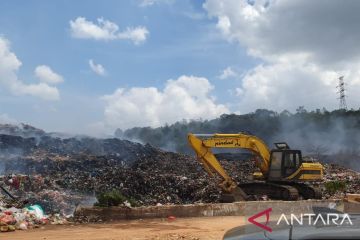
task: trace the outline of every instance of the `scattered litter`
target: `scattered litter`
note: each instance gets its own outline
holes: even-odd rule
[[[168,220],[171,221],[177,220],[176,219],[176,217],[174,216],[168,216]]]
[[[114,205],[122,207],[150,206],[157,206],[173,204],[212,203],[219,202],[221,193],[216,180],[211,179],[193,156],[162,151],[149,145],[143,145],[123,140],[115,139],[72,138],[64,139],[43,135],[36,138],[32,137],[25,138],[18,136],[0,135],[0,149],[4,154],[0,156],[1,169],[0,184],[18,199],[28,200],[24,203],[16,202],[0,190],[0,231],[12,231],[16,229],[26,230],[48,224],[66,224],[73,220],[73,214],[77,205],[92,205],[97,202],[97,195],[115,190],[120,193],[120,201]],[[341,197],[347,193],[360,193],[360,178],[359,173],[333,164],[324,164],[325,178],[325,183],[333,181],[345,181],[345,189],[331,193],[325,189],[323,182],[317,184],[322,188],[325,198],[332,198]],[[239,183],[248,183],[253,172],[257,170],[254,163],[249,155],[218,154],[217,157],[228,173]],[[268,196],[258,196],[262,200],[269,200]],[[175,216],[168,216],[170,221]]]

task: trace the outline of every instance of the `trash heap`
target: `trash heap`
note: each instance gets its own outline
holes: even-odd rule
[[[30,205],[39,204],[44,210],[46,214],[60,214],[60,216],[67,216],[72,214],[76,206],[80,204],[91,205],[96,202],[96,196],[102,193],[114,190],[120,192],[126,206],[139,206],[169,204],[210,203],[219,201],[221,193],[217,185],[218,179],[210,178],[193,156],[163,151],[154,147],[115,138],[109,139],[97,139],[85,137],[62,138],[45,134],[41,132],[41,134],[29,137],[0,134],[0,175],[0,183],[16,196],[28,200]],[[238,183],[249,181],[253,172],[257,170],[254,163],[252,155],[247,153],[229,154],[217,154],[217,157],[228,172]],[[345,192],[358,192],[360,188],[360,178],[358,173],[332,164],[325,164],[325,183],[341,179],[346,182]],[[319,184],[328,199],[337,195],[327,193],[323,184]],[[31,130],[31,134],[36,134],[40,131]]]
[[[61,157],[52,158],[48,156],[42,160],[30,157],[23,159],[14,158],[6,167],[6,173],[16,173],[13,177],[8,175],[4,178],[21,179],[6,185],[11,189],[20,189],[19,195],[33,199],[33,202],[40,202],[46,211],[58,211],[66,207],[71,208],[86,201],[100,193],[116,189],[138,205],[151,205],[172,203],[177,204],[200,202],[217,202],[220,194],[215,182],[209,178],[200,165],[190,156],[166,152],[153,148],[149,145],[145,145],[148,154],[130,163],[126,163],[114,155],[100,156],[81,154],[62,159]],[[10,168],[16,166],[22,170],[21,175]],[[13,185],[18,181],[22,182],[19,187]]]
[[[340,166],[336,164],[324,164],[324,180],[321,184],[323,191],[323,198],[331,198],[336,199],[343,198],[347,194],[360,193],[360,173],[350,169]],[[330,191],[329,187],[327,187],[329,183],[336,183],[341,186],[338,190],[334,189],[334,191]]]
[[[45,215],[43,210],[40,205],[33,205],[23,208],[18,208],[14,207],[8,208],[0,207],[0,232],[6,232],[18,230],[25,230],[33,228],[38,228],[46,224],[66,224],[67,222],[66,218],[61,217],[59,214],[49,215]]]

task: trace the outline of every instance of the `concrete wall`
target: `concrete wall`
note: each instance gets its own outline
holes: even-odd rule
[[[273,209],[271,214],[292,213],[312,213],[312,206],[323,207],[327,207],[331,204],[341,211],[348,211],[360,213],[360,204],[350,204],[337,200],[305,200],[303,201],[257,201],[228,203],[206,204],[178,205],[168,205],[132,208],[120,207],[103,208],[99,207],[84,207],[80,206],[75,210],[75,218],[84,218],[88,220],[96,219],[100,219],[104,221],[114,220],[133,219],[158,218],[166,218],[170,216],[181,217],[199,217],[222,216],[250,216],[271,207]]]

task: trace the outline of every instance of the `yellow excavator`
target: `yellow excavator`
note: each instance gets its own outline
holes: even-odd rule
[[[196,153],[198,161],[202,164],[206,171],[212,176],[218,175],[222,179],[219,185],[224,193],[222,199],[223,202],[228,202],[248,200],[253,200],[265,195],[272,199],[289,200],[297,200],[300,196],[304,199],[321,199],[321,192],[317,188],[311,185],[311,182],[317,182],[323,180],[323,166],[319,162],[303,159],[301,151],[292,149],[285,142],[275,143],[276,148],[271,150],[268,147],[262,140],[255,136],[243,133],[233,134],[196,134],[188,133],[188,140],[190,145]],[[255,156],[255,164],[261,170],[253,174],[254,181],[248,183],[238,184],[231,178],[211,151],[212,148],[232,148],[245,149],[251,151]]]

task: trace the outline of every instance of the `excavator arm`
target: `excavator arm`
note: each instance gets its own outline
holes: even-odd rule
[[[237,148],[248,149],[260,157],[257,159],[256,163],[259,168],[264,176],[268,173],[269,169],[270,156],[270,152],[268,148],[265,143],[258,138],[254,136],[240,133],[238,134],[194,134],[190,133],[188,136],[188,140],[190,145],[194,150],[196,152],[197,158],[203,165],[206,171],[212,176],[215,174],[219,175],[224,181],[219,185],[224,191],[230,193],[234,191],[237,187],[237,185],[231,177],[227,173],[216,158],[214,154],[212,153],[211,148]]]

